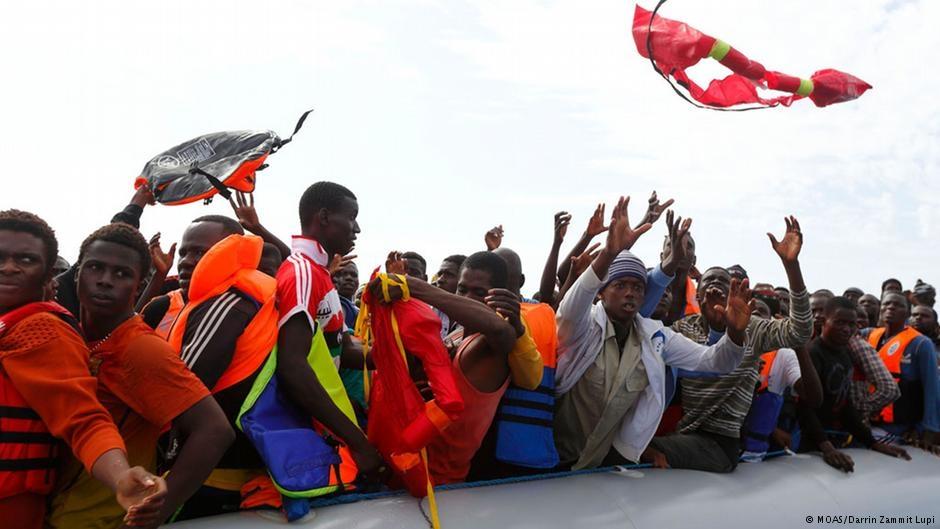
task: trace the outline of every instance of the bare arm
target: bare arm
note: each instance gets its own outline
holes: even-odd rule
[[[203,483],[235,439],[235,434],[224,413],[212,396],[207,396],[178,416],[174,422],[185,441],[179,454],[166,479],[168,488],[166,502],[160,514],[160,521],[166,521]]]
[[[823,399],[822,388],[820,380],[808,351],[805,346],[795,349],[800,369],[800,379],[793,385],[799,395],[801,403],[807,407],[818,408],[822,403]]]
[[[556,271],[558,267],[558,260],[560,249],[562,243],[572,216],[564,211],[555,214],[555,218],[554,237],[552,246],[542,274],[540,285],[540,301],[555,307],[554,298],[556,282]]]
[[[558,279],[560,283],[564,284],[568,277],[571,265],[571,259],[575,258],[583,253],[587,248],[593,238],[608,229],[604,224],[604,218],[605,204],[602,203],[597,206],[588,223],[587,227],[579,240],[566,257],[558,271]]]
[[[292,254],[290,247],[263,226],[260,221],[257,211],[254,205],[253,193],[246,195],[240,191],[236,193],[236,200],[229,199],[229,202],[242,226],[250,232],[262,238],[265,242],[273,244],[277,247],[281,255],[283,261]]]
[[[276,373],[286,392],[291,399],[301,410],[321,423],[350,447],[361,474],[372,475],[379,473],[382,466],[382,458],[366,438],[363,432],[338,408],[322,385],[307,361],[307,357],[313,337],[313,330],[305,314],[297,313],[281,326],[278,334],[277,367]]]

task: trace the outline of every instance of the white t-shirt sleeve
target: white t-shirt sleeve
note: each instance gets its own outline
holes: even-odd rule
[[[801,373],[797,356],[794,350],[787,348],[782,348],[778,350],[775,360],[768,378],[768,390],[777,394],[783,394],[786,389],[793,386],[801,377]]]

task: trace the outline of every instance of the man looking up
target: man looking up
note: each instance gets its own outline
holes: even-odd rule
[[[849,340],[856,331],[855,305],[845,297],[835,297],[828,301],[825,310],[825,320],[820,337],[813,340],[808,346],[813,365],[823,383],[823,402],[818,408],[802,401],[798,405],[798,415],[805,442],[801,442],[800,451],[820,450],[826,463],[845,472],[852,472],[855,464],[849,455],[835,449],[826,432],[835,429],[847,430],[856,440],[871,449],[888,455],[910,459],[909,455],[901,448],[875,441],[871,431],[864,423],[849,397],[853,366],[846,348]]]
[[[349,357],[348,368],[362,368],[361,348],[345,330],[340,299],[327,269],[331,256],[349,254],[361,229],[356,219],[360,210],[356,197],[348,188],[335,183],[322,181],[313,184],[306,189],[299,202],[299,217],[302,235],[292,237],[293,253],[281,267],[277,276],[277,301],[279,316],[277,339],[277,377],[287,395],[300,410],[315,419],[346,444],[360,476],[368,480],[376,480],[384,470],[383,459],[356,423],[348,397],[339,379],[337,368],[342,355]],[[320,328],[336,362],[316,373],[308,361],[314,337]]]
[[[646,266],[628,250],[651,226],[648,222],[635,229],[630,227],[627,211],[629,200],[621,197],[613,211],[605,247],[576,281],[559,305],[557,316],[559,343],[556,394],[560,399],[555,418],[555,440],[562,463],[576,469],[638,461],[654,434],[662,416],[666,400],[666,364],[679,368],[727,373],[737,365],[743,355],[749,313],[746,284],[733,283],[726,306],[715,310],[726,317],[728,334],[711,347],[697,344],[663,327],[662,323],[638,315],[646,294],[647,277]],[[680,240],[689,227],[687,222],[676,236]]]
[[[126,519],[131,524],[145,525],[156,522],[166,494],[166,483],[140,467],[129,467],[122,439],[110,416],[95,397],[96,381],[89,373],[87,346],[73,326],[66,311],[55,305],[37,305],[43,298],[45,287],[52,279],[52,267],[59,249],[55,234],[45,221],[31,213],[15,210],[0,211],[0,385],[3,389],[0,399],[5,421],[12,424],[3,432],[13,434],[14,439],[0,439],[0,458],[19,468],[4,471],[5,476],[0,487],[0,519],[5,527],[36,529],[42,527],[47,498],[54,486],[56,438],[61,439],[90,474],[110,489],[123,509],[135,509]],[[35,441],[27,453],[15,440],[16,434],[24,434]]]
[[[167,479],[168,495],[158,521],[163,522],[202,484],[234,439],[234,433],[221,409],[198,378],[190,372],[167,342],[155,334],[134,311],[135,301],[151,263],[147,242],[135,228],[120,222],[104,226],[90,235],[82,244],[79,258],[78,293],[82,308],[82,326],[91,351],[92,372],[98,379],[97,397],[113,417],[121,419],[118,426],[126,446],[129,463],[156,472],[157,440],[164,427],[171,423],[185,441]],[[85,472],[77,461],[71,460],[60,477],[47,520],[47,527],[118,527],[122,523],[123,511],[106,488]]]
[[[887,291],[882,299],[882,315],[885,326],[864,331],[862,335],[874,347],[899,386],[901,395],[898,400],[882,409],[881,415],[872,421],[891,433],[908,435],[933,451],[940,440],[937,435],[940,430],[940,402],[938,398],[937,364],[936,353],[930,340],[906,324],[910,311],[908,300],[899,292]]]
[[[749,411],[760,374],[760,359],[762,354],[783,348],[798,349],[812,336],[813,320],[798,258],[802,248],[803,237],[797,218],[785,218],[786,233],[780,242],[768,232],[772,248],[779,257],[787,275],[791,294],[789,318],[779,320],[765,320],[751,315],[747,324],[748,343],[740,364],[728,374],[717,377],[687,377],[682,381],[684,413],[677,434],[654,439],[650,446],[665,456],[670,467],[729,473],[737,467],[742,425]],[[699,344],[713,343],[709,338],[721,333],[725,326],[722,313],[713,311],[725,294],[725,281],[733,281],[717,269],[710,269],[716,280],[706,272],[701,280],[701,287],[708,288],[701,295],[704,307],[703,314],[691,316],[674,324],[673,329]],[[717,305],[709,299],[719,299]]]

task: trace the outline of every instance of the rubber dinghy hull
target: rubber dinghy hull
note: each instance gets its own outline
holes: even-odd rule
[[[710,527],[753,529],[806,527],[812,525],[850,525],[854,527],[906,527],[934,525],[940,520],[940,459],[915,448],[907,447],[914,460],[904,461],[867,450],[847,450],[855,462],[855,473],[846,474],[827,466],[817,454],[779,457],[759,464],[741,464],[733,474],[714,474],[696,471],[645,469],[570,476],[534,481],[443,491],[437,494],[443,529],[555,529],[584,528],[647,529]],[[421,511],[427,512],[427,499],[421,503],[406,494],[350,504],[316,508],[311,520],[294,522],[290,527],[309,529],[424,529],[430,526]],[[172,525],[179,529],[260,529],[289,526],[277,514],[252,511],[206,518]]]

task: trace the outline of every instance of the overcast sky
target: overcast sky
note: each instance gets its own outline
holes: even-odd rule
[[[359,195],[361,233],[357,250],[362,278],[390,249],[415,250],[428,257],[430,275],[445,255],[481,250],[485,230],[498,223],[506,228],[504,244],[520,252],[528,279],[526,294],[534,292],[552,237],[553,213],[564,208],[575,215],[564,251],[578,238],[595,203],[633,195],[632,219],[640,217],[651,189],[676,200],[678,214],[693,217],[700,266],[743,264],[754,280],[785,284],[785,275],[764,233],[782,233],[784,214],[797,215],[806,234],[802,262],[808,288],[877,290],[884,277],[898,276],[907,288],[918,278],[940,283],[939,233],[940,100],[937,96],[940,1],[835,1],[671,0],[661,12],[729,42],[769,68],[803,76],[824,68],[838,68],[875,86],[859,100],[821,109],[804,100],[791,108],[742,113],[699,111],[678,98],[637,54],[630,33],[634,3],[622,1],[391,2],[125,1],[31,1],[0,4],[5,30],[0,34],[3,114],[0,153],[5,163],[0,206],[36,211],[57,230],[64,257],[75,259],[81,240],[128,202],[134,179],[151,156],[201,133],[240,129],[272,129],[286,137],[304,109],[317,109],[295,141],[269,160],[270,168],[259,174],[257,200],[263,223],[285,239],[298,230],[297,201],[304,188],[318,179],[341,182]],[[192,217],[229,211],[223,200],[211,204],[147,208],[141,227],[146,236],[161,230],[166,241],[176,240]],[[662,221],[634,249],[649,264],[656,262],[665,228]],[[726,71],[705,62],[689,72],[703,84]]]

